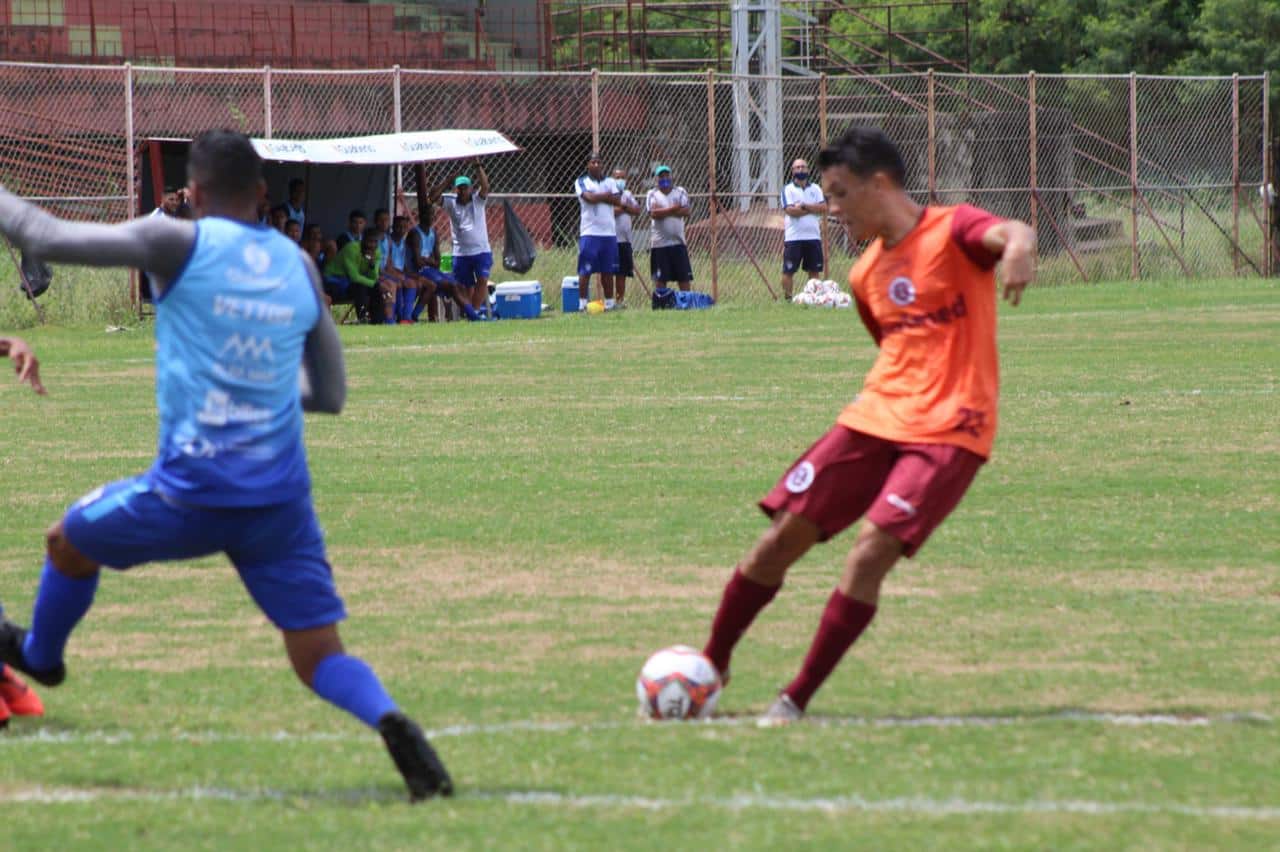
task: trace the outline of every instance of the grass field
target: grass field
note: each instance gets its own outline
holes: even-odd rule
[[[635,719],[633,677],[647,653],[672,642],[700,644],[730,568],[764,526],[755,501],[854,393],[875,352],[853,314],[766,306],[406,328],[343,328],[352,390],[345,415],[307,422],[317,505],[349,610],[345,640],[377,668],[406,709],[423,721],[459,783],[458,797],[411,808],[377,737],[304,691],[289,672],[277,639],[222,561],[149,566],[103,580],[95,607],[70,644],[68,684],[43,693],[50,712],[0,733],[0,848],[593,849],[714,848],[1264,849],[1280,846],[1280,407],[1280,288],[1257,280],[1035,288],[1018,310],[1002,308],[1003,410],[995,455],[960,508],[919,554],[891,575],[879,619],[812,703],[809,724],[762,732],[749,723],[798,667],[851,536],[814,549],[738,650],[720,722],[653,725]],[[25,623],[40,565],[41,530],[82,492],[147,466],[154,446],[152,342],[145,327],[109,335],[100,326],[28,332],[44,362],[49,398],[0,384],[5,431],[0,447],[0,600]]]

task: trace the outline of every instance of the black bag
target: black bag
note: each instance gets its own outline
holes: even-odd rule
[[[30,256],[23,252],[20,260],[21,274],[26,283],[19,282],[19,291],[32,300],[46,292],[51,284],[53,272],[50,266],[37,258]]]
[[[505,228],[503,256],[503,267],[511,272],[526,273],[533,265],[536,258],[536,250],[532,239],[523,223],[518,217],[509,201],[504,200],[503,204]]]
[[[675,309],[677,306],[677,297],[676,292],[673,288],[659,287],[653,290],[651,298],[653,310]]]

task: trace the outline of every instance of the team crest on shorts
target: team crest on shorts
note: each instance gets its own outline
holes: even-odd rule
[[[804,460],[793,468],[787,476],[784,483],[786,488],[790,493],[797,494],[804,492],[811,486],[815,478],[815,468],[811,461]]]
[[[911,304],[916,300],[916,289],[914,284],[908,277],[900,276],[891,281],[888,292],[890,300],[901,308]]]

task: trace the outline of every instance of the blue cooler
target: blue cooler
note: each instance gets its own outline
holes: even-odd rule
[[[542,290],[540,282],[536,281],[522,281],[497,284],[494,293],[496,314],[502,319],[521,318],[538,318],[541,312],[542,302]]]
[[[566,276],[562,281],[562,312],[565,314],[573,314],[578,312],[580,308],[580,302],[579,285],[577,277],[571,276]]]

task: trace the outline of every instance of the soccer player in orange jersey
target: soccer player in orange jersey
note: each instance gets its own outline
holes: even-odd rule
[[[7,665],[0,665],[0,727],[6,726],[11,715],[28,716],[43,715],[43,705],[37,694]],[[35,392],[42,395],[46,392],[39,375],[39,362],[29,345],[18,337],[0,337],[0,357],[8,357],[12,362],[18,382],[29,384]],[[0,605],[0,615],[4,611]]]
[[[1036,236],[1031,227],[967,205],[948,207],[920,206],[904,190],[905,166],[894,142],[877,130],[853,127],[818,159],[831,213],[840,217],[853,240],[873,240],[849,274],[860,317],[881,351],[860,392],[841,412],[835,425],[795,462],[760,505],[773,522],[738,566],[725,589],[704,652],[727,680],[732,650],[758,613],[774,598],[789,567],[815,544],[833,536],[866,515],[839,581],[829,599],[801,670],[761,718],[761,725],[785,724],[801,719],[811,698],[876,614],[882,581],[901,556],[911,557],[959,501],[990,452],[997,421],[996,264],[1002,264],[1003,296],[1015,306],[1034,275]]]

